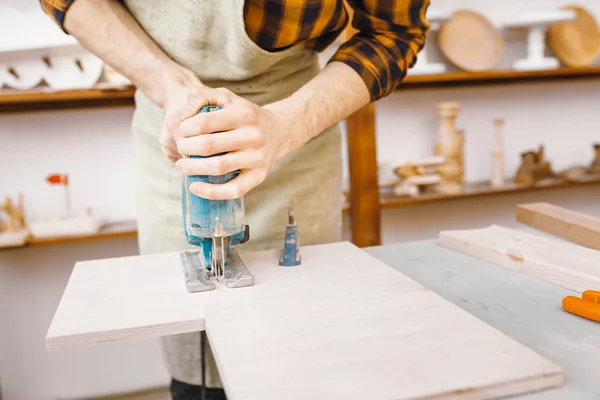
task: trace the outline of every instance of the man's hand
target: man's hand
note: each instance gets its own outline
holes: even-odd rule
[[[176,164],[177,169],[187,175],[204,175],[217,176],[240,169],[238,177],[225,184],[193,183],[190,188],[191,192],[203,198],[216,200],[238,198],[264,181],[275,162],[293,148],[294,138],[282,113],[267,107],[261,107],[242,98],[225,89],[212,89],[205,87],[192,90],[187,94],[185,106],[181,105],[172,113],[167,116],[167,125],[177,148],[176,153],[185,156],[214,156],[207,158],[179,158]],[[219,105],[222,109],[216,112],[206,113],[197,113],[205,105]],[[169,144],[167,145],[172,155],[176,155]]]
[[[173,163],[183,157],[178,150],[175,138],[180,136],[180,126],[183,121],[196,115],[203,106],[208,104],[204,92],[206,89],[199,80],[195,79],[184,85],[178,84],[172,86],[168,88],[164,106],[165,112],[165,122],[159,136],[159,141],[162,147],[163,152]]]

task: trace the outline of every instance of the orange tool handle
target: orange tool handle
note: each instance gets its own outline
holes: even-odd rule
[[[583,292],[582,299],[574,296],[568,296],[563,299],[562,306],[564,310],[571,313],[593,321],[600,322],[600,292],[598,291],[588,290]]]

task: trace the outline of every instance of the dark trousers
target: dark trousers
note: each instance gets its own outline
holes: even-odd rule
[[[172,379],[170,387],[170,390],[173,400],[226,400],[224,389],[212,388],[205,388],[205,397],[202,397],[203,390],[203,386],[192,385]]]

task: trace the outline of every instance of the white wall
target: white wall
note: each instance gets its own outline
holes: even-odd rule
[[[157,340],[145,340],[117,343],[47,352],[45,348],[45,336],[74,264],[78,260],[130,255],[136,254],[136,240],[132,238],[106,240],[101,242],[83,242],[66,246],[53,246],[3,251],[0,255],[0,378],[3,400],[20,400],[73,399],[166,385],[169,379],[162,366],[162,357]]]
[[[49,353],[44,350],[43,339],[75,260],[135,254],[137,250],[134,239],[117,239],[70,245],[0,252],[0,383],[4,400],[39,400],[82,397],[165,384],[168,378],[163,370],[157,340],[106,345]],[[377,103],[378,161],[393,165],[432,153],[437,120],[433,107],[437,101],[454,100],[462,102],[457,124],[466,131],[466,178],[473,181],[489,179],[492,122],[495,117],[506,119],[506,175],[513,175],[518,165],[520,152],[544,142],[548,157],[557,169],[591,162],[591,142],[600,141],[600,81],[591,81],[398,92]],[[132,154],[129,126],[132,108],[0,115],[0,197],[24,191],[29,216],[62,212],[62,189],[44,184],[45,175],[64,171],[70,175],[73,206],[80,211],[87,205],[116,219],[134,217]],[[383,213],[384,243],[434,237],[440,229],[466,228],[494,223],[514,225],[514,205],[524,201],[547,200],[600,215],[600,186],[458,200],[387,210]],[[517,9],[522,11],[556,7],[569,2],[554,0],[433,0],[432,8],[448,11],[465,6],[483,12],[496,22],[509,18]],[[523,36],[513,34],[502,65],[507,65],[525,49],[520,42],[512,43]],[[580,4],[587,6],[600,18],[600,1],[582,0]],[[438,57],[434,36],[428,42],[430,60],[435,61]],[[30,0],[30,4],[37,7],[37,0]]]

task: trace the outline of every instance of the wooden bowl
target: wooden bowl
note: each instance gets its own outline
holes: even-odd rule
[[[480,14],[469,10],[459,10],[447,21],[443,23],[438,33],[438,40],[441,51],[448,60],[457,67],[466,71],[487,71],[492,69],[498,64],[502,57],[504,42],[500,33],[487,18]]]
[[[566,6],[561,9],[576,11],[576,17],[570,21],[552,24],[548,29],[547,37],[547,41],[554,54],[565,66],[572,67],[582,67],[591,65],[597,57],[600,52],[600,29],[594,17],[588,11],[581,7],[577,6]]]

